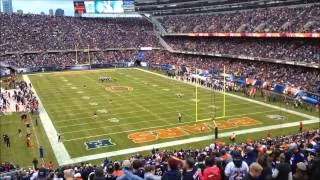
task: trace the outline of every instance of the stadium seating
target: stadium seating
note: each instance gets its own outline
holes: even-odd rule
[[[224,179],[232,174],[229,173],[229,166],[238,161],[251,169],[255,166],[261,167],[262,171],[258,174],[264,179],[270,179],[279,177],[286,172],[292,172],[293,179],[308,179],[315,180],[320,178],[319,170],[320,164],[320,142],[319,133],[320,129],[316,130],[312,130],[297,134],[274,137],[268,131],[266,138],[255,141],[248,139],[247,142],[231,143],[216,141],[206,147],[199,149],[184,149],[171,151],[154,149],[148,155],[136,155],[129,157],[121,162],[106,158],[101,165],[95,165],[87,163],[80,163],[82,164],[50,168],[45,164],[34,169],[22,169],[7,162],[0,165],[0,179],[7,178],[17,179],[40,178],[47,178],[51,179],[56,178],[65,178],[100,179],[104,177],[111,179],[141,179],[152,176],[152,179],[159,179],[172,180],[172,176],[176,176],[180,179],[186,179],[194,177],[205,179],[207,171],[213,167],[217,167],[218,173]],[[246,167],[242,175],[247,179],[252,175]],[[282,168],[287,166],[287,169]],[[280,172],[275,173],[276,170]]]
[[[98,48],[102,49],[109,48],[128,48],[153,47],[158,47],[160,46],[154,33],[152,24],[145,19],[139,18],[111,18],[107,19],[97,18],[84,18],[60,17],[33,15],[4,14],[0,13],[0,25],[1,31],[0,52],[32,51],[51,50],[65,50],[86,49],[88,48],[93,49]]]
[[[213,53],[225,54],[234,55],[241,55],[251,57],[255,57],[275,59],[286,61],[286,60],[298,62],[311,63],[320,63],[320,46],[317,39],[314,40],[310,39],[292,39],[284,38],[286,39],[270,38],[196,38],[192,37],[188,38],[180,37],[168,37],[164,39],[174,50],[178,50],[191,51]]]
[[[298,32],[320,32],[320,24],[318,18],[320,15],[320,6],[319,5],[309,5],[294,7],[289,7],[258,9],[221,13],[207,14],[199,14],[158,17],[159,20],[168,31],[170,33],[178,33],[201,32],[291,32],[289,33]]]
[[[290,66],[281,64],[262,62],[256,62],[241,60],[233,60],[224,58],[220,58],[200,56],[196,56],[179,54],[173,54],[166,51],[145,51],[145,60],[143,60],[152,64],[165,65],[169,65],[195,67],[206,70],[211,70],[219,72],[223,71],[223,65],[226,65],[228,73],[245,78],[251,77],[256,79],[267,80],[272,83],[276,83],[288,86],[300,87],[312,92],[320,93],[320,74],[317,68],[308,68],[297,66]],[[25,55],[20,55],[2,56],[3,62],[6,62],[10,65],[21,68],[28,68],[53,66],[62,67],[76,64],[76,52],[70,53],[31,54]],[[137,51],[107,51],[103,52],[97,51],[99,52],[91,52],[90,55],[91,63],[96,64],[107,64],[118,63],[122,61],[134,61],[136,57]],[[88,53],[77,53],[78,64],[85,64],[89,62]]]

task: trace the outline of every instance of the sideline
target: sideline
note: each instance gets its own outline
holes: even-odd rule
[[[61,165],[73,164],[98,159],[102,159],[106,157],[110,157],[122,155],[139,152],[146,151],[158,148],[162,148],[179,145],[192,143],[202,141],[209,140],[213,140],[213,135],[206,135],[208,136],[197,137],[181,140],[172,141],[163,143],[149,145],[133,148],[124,149],[117,151],[103,153],[85,156],[74,158],[64,162],[64,163],[66,163]],[[280,125],[274,125],[256,128],[246,129],[235,131],[221,133],[220,132],[219,137],[226,137],[230,136],[233,132],[237,135],[252,133],[264,131],[271,130],[286,128],[291,127],[298,126],[300,122],[291,122],[293,123],[288,123]],[[314,120],[308,120],[302,122],[305,124],[311,124],[316,123],[319,121],[316,119],[312,119]]]
[[[66,163],[64,162],[70,160],[70,156],[65,147],[63,143],[57,141],[57,132],[53,124],[44,107],[40,99],[33,86],[32,85],[32,90],[34,93],[39,102],[39,107],[40,113],[39,115],[40,119],[49,141],[51,145],[51,147],[54,153],[56,158],[59,165]],[[27,84],[31,83],[30,79],[29,79],[28,75],[23,75],[23,79],[27,82]]]

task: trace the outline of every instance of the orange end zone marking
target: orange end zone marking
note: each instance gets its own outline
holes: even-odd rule
[[[153,134],[152,131],[144,131],[142,132],[136,132],[128,135],[128,137],[130,140],[131,138],[134,143],[143,143],[157,140],[159,138]]]
[[[221,130],[236,128],[246,126],[250,126],[255,125],[262,124],[261,122],[251,118],[247,117],[242,117],[240,118],[234,118],[226,120],[214,121],[202,123],[193,124],[163,129],[154,130],[139,132],[132,133],[128,135],[128,138],[132,140],[135,143],[142,143],[154,141],[158,139],[164,139],[175,138],[185,136],[192,134],[196,134],[205,133],[210,131],[216,127],[216,126]]]
[[[176,127],[175,128],[171,128],[165,129],[155,130],[154,132],[158,134],[158,137],[162,139],[173,138],[184,136],[189,134],[184,131]]]

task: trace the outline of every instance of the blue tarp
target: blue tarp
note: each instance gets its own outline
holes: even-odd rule
[[[280,85],[278,85],[276,84],[273,89],[273,93],[274,92],[278,93],[283,94],[285,87]]]

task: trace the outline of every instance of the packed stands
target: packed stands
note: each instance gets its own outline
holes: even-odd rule
[[[211,38],[179,37],[168,37],[164,39],[174,50],[193,51],[198,52],[217,53],[221,54],[238,55],[253,57],[268,58],[272,59],[295,61],[307,63],[320,63],[320,44],[318,43],[318,39],[303,39],[273,38]]]
[[[233,74],[237,77],[252,78],[256,79],[267,80],[271,83],[276,83],[288,86],[299,87],[312,92],[320,93],[320,74],[318,69],[272,63],[262,62],[257,62],[223,58],[218,58],[206,56],[198,56],[170,53],[166,51],[146,51],[144,60],[154,65],[167,65],[195,67],[205,70],[210,70],[216,72],[222,72],[224,64],[227,69],[227,73]],[[21,55],[17,57],[17,55],[6,56],[0,57],[1,58],[10,65],[22,68],[43,67],[53,66],[62,67],[76,64],[76,53],[52,53],[50,54],[37,54]],[[134,61],[136,58],[137,51],[107,51],[103,52],[97,51],[99,52],[90,52],[91,64],[110,64],[124,62]],[[78,64],[84,64],[89,63],[87,53],[77,53]]]
[[[27,169],[22,169],[7,162],[1,164],[0,169],[1,173],[0,178],[27,179],[56,178],[75,179],[106,179],[110,180],[119,179],[147,179],[182,180],[194,179],[205,180],[213,176],[217,179],[232,179],[233,174],[240,171],[239,177],[246,179],[287,179],[292,178],[295,180],[316,180],[320,178],[320,144],[319,129],[317,130],[311,130],[296,134],[273,137],[271,132],[267,132],[266,138],[255,141],[248,139],[247,142],[240,142],[234,143],[230,141],[226,143],[218,140],[201,149],[183,149],[171,151],[155,149],[146,155],[134,155],[122,161],[113,160],[106,158],[101,165],[96,165],[85,163],[60,167],[54,167],[51,161],[49,164],[41,162],[39,167],[37,159],[33,160],[33,168]]]
[[[292,33],[297,32],[301,33],[308,32],[320,32],[320,25],[318,17],[320,16],[320,4],[308,4],[304,5],[291,7],[284,7],[257,9],[216,13],[210,14],[202,14],[182,15],[172,16],[158,17],[159,20],[168,31],[170,33],[179,33],[202,32],[244,32],[248,33],[255,32],[285,32]]]
[[[207,70],[219,73],[223,73],[223,66],[226,66],[226,71],[228,74],[232,74],[237,77],[241,77],[258,79],[270,81],[272,83],[278,83],[284,85],[303,88],[306,90],[317,93],[320,93],[320,74],[318,69],[299,67],[279,64],[263,62],[257,62],[237,60],[222,58],[218,58],[206,56],[200,56],[177,54],[170,54],[166,53],[162,54],[158,54],[155,58],[154,64],[165,64],[179,66],[196,67],[200,69]]]
[[[0,47],[0,52],[32,51],[51,50],[69,50],[91,48],[89,49],[101,48],[99,49],[110,48],[128,48],[151,47],[158,47],[160,46],[154,33],[152,24],[145,19],[141,18],[109,18],[105,19],[101,18],[83,18],[61,17],[34,15],[29,14],[25,15],[11,14],[4,14],[0,13],[0,30],[1,34]]]

